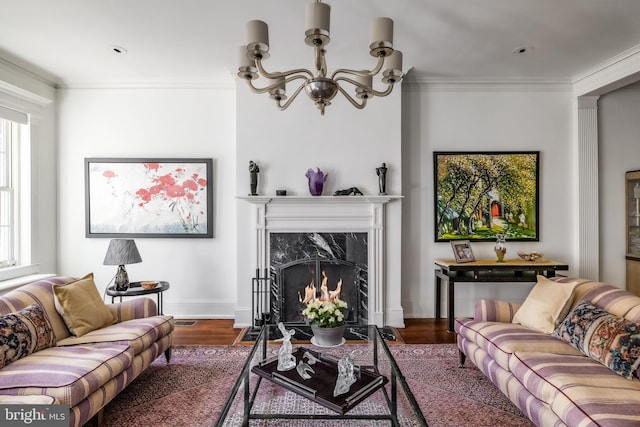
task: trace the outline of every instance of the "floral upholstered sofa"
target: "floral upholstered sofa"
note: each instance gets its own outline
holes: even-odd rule
[[[158,316],[155,302],[147,298],[131,299],[118,304],[105,305],[95,285],[92,274],[80,279],[65,277],[55,277],[26,284],[0,297],[0,403],[13,404],[68,404],[70,408],[69,426],[83,426],[158,357],[164,353],[169,363],[174,324],[172,316]]]
[[[640,425],[640,382],[637,371],[640,360],[640,298],[622,289],[603,283],[581,279],[561,278],[546,279],[539,276],[538,281],[523,304],[513,304],[503,301],[481,300],[476,305],[474,318],[457,318],[455,325],[461,365],[468,358],[517,406],[538,426],[604,426],[619,427]]]

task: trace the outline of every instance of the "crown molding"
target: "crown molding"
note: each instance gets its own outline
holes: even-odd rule
[[[227,90],[235,88],[235,83],[226,81],[209,81],[205,82],[93,82],[71,83],[64,83],[57,85],[57,89],[90,89],[101,90],[124,89],[130,90],[168,89],[197,90]]]
[[[493,77],[485,78],[451,77],[440,77],[418,76],[412,74],[412,78],[403,82],[403,87],[411,88],[416,88],[420,91],[449,92],[461,91],[462,92],[485,91],[498,91],[511,92],[515,91],[538,92],[568,92],[572,91],[572,82],[568,79],[536,79],[512,77]]]
[[[640,80],[640,43],[632,48],[628,49],[585,72],[578,75],[573,78],[574,90],[576,96],[590,95],[602,95],[633,83]]]

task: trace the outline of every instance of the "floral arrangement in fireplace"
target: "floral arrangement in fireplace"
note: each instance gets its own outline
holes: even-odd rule
[[[339,280],[335,291],[328,291],[327,284],[327,276],[323,270],[322,275],[323,276],[320,297],[316,296],[316,288],[313,282],[305,288],[305,299],[300,298],[300,301],[306,304],[306,308],[301,311],[302,315],[305,316],[310,324],[328,328],[338,327],[345,324],[344,311],[348,308],[348,304],[339,298],[342,286],[342,279]]]
[[[321,301],[317,299],[310,301],[302,312],[303,315],[308,319],[310,324],[314,324],[323,327],[337,327],[342,325],[345,323],[343,310],[347,309],[348,307],[347,303],[337,298],[332,301]]]

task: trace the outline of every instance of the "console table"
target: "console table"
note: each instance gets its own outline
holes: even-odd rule
[[[459,263],[452,259],[435,259],[435,318],[441,318],[441,286],[447,281],[448,329],[451,333],[454,329],[454,288],[456,282],[537,282],[537,275],[542,275],[546,277],[554,277],[556,272],[562,270],[568,270],[568,264],[548,260],[528,261],[512,259],[501,262],[494,260],[480,260],[464,263]]]

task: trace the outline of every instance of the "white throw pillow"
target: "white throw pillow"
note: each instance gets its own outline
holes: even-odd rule
[[[545,333],[551,334],[567,314],[572,302],[573,291],[577,282],[561,283],[550,280],[542,275],[538,275],[536,284],[514,316],[513,323],[518,323]]]

